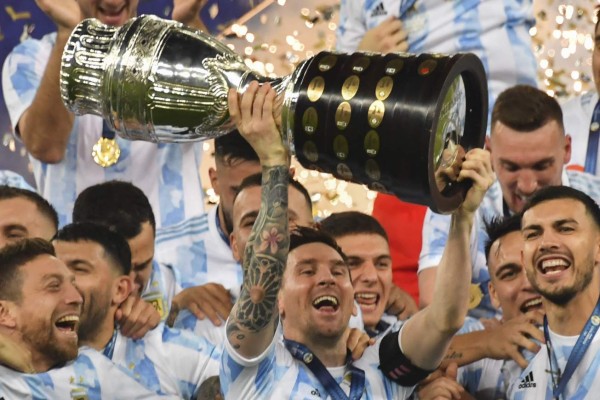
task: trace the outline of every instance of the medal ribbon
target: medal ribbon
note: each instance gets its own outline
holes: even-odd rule
[[[544,335],[546,341],[553,386],[553,398],[559,399],[566,386],[590,345],[600,325],[600,298],[594,309],[592,314],[588,319],[568,359],[563,375],[558,377],[558,382],[556,382],[552,370],[552,348],[548,325],[547,316],[544,317]]]
[[[115,328],[113,335],[111,339],[104,349],[103,352],[104,356],[108,357],[106,358],[112,359],[117,336],[117,331]]]
[[[115,132],[112,130],[110,128],[106,122],[106,121],[103,120],[102,125],[102,138],[110,140],[114,140],[115,136]]]
[[[586,172],[595,175],[597,170],[597,166],[598,150],[600,139],[600,99],[596,104],[592,114],[592,118],[590,124],[588,142],[587,146],[585,163],[584,170]]]
[[[288,350],[294,358],[304,363],[321,383],[329,395],[334,400],[360,400],[364,392],[365,384],[365,375],[364,371],[352,365],[351,360],[351,354],[348,352],[346,362],[350,366],[351,376],[351,385],[349,397],[347,396],[340,386],[322,363],[307,347],[300,343],[288,339],[284,339],[285,345]]]

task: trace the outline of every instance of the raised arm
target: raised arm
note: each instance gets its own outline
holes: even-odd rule
[[[173,0],[173,7],[172,19],[182,23],[190,27],[204,31],[207,31],[206,27],[200,17],[200,12],[201,10],[207,2],[207,0]]]
[[[459,181],[470,179],[473,183],[463,203],[452,215],[448,240],[438,269],[432,303],[426,308],[414,315],[405,325],[399,340],[404,353],[414,365],[424,369],[436,369],[445,355],[452,337],[462,326],[468,309],[469,289],[471,278],[470,234],[475,214],[487,190],[495,182],[488,151],[476,148],[467,153],[459,175]]]
[[[37,91],[30,106],[24,111],[16,125],[23,142],[28,151],[36,158],[43,162],[50,163],[57,163],[63,159],[70,133],[73,126],[74,116],[63,105],[60,94],[59,75],[63,49],[73,29],[81,20],[81,12],[76,1],[36,0],[40,9],[52,19],[57,26],[56,42],[52,50]]]
[[[259,88],[257,82],[252,82],[239,102],[235,91],[229,93],[230,114],[238,129],[258,154],[262,167],[262,183],[261,206],[245,249],[242,265],[244,276],[241,293],[230,314],[226,330],[228,343],[243,357],[249,359],[261,355],[273,340],[278,320],[277,297],[286,263],[289,246],[288,213],[289,157],[283,145],[273,117],[273,102],[275,98],[275,92],[268,83]]]

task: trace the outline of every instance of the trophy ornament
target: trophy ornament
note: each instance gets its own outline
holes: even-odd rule
[[[226,46],[205,33],[153,16],[140,16],[117,28],[107,26],[94,19],[83,20],[74,30],[64,50],[61,69],[61,94],[66,107],[76,114],[93,114],[102,116],[110,127],[124,138],[157,142],[181,142],[214,138],[234,130],[227,108],[227,93],[230,87],[242,93],[251,81],[270,82],[281,98],[281,127],[284,141],[304,167],[330,173],[338,178],[367,185],[370,189],[395,195],[405,201],[427,205],[437,212],[449,213],[462,203],[470,183],[455,181],[464,155],[470,149],[483,146],[488,115],[486,75],[481,61],[473,54],[452,55],[395,53],[391,54],[322,52],[300,63],[291,75],[274,79],[265,77],[251,71],[239,56]]]

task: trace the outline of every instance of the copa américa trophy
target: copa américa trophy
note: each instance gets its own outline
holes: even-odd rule
[[[152,16],[139,16],[117,29],[94,19],[83,20],[74,30],[64,50],[61,71],[61,94],[66,107],[76,114],[95,114],[103,117],[110,127],[124,138],[135,140],[177,142],[210,139],[233,130],[227,107],[227,93],[230,87],[242,92],[252,80],[270,83],[282,98],[281,124],[284,141],[304,167],[330,173],[338,178],[364,184],[374,190],[393,194],[406,201],[424,204],[439,212],[450,212],[461,204],[467,189],[465,184],[455,182],[438,172],[459,164],[465,150],[483,145],[488,113],[486,76],[481,61],[473,54],[442,55],[397,53],[384,55],[372,53],[343,54],[325,51],[300,63],[291,75],[275,79],[267,78],[250,70],[239,55],[211,36],[178,23]],[[115,150],[106,146],[95,149],[101,158]]]

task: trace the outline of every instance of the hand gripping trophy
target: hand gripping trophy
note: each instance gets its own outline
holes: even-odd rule
[[[95,114],[103,117],[110,127],[125,139],[159,142],[179,142],[210,139],[230,132],[233,128],[227,108],[227,93],[230,87],[242,92],[251,81],[270,82],[280,96],[282,134],[285,142],[304,167],[330,173],[340,179],[366,184],[370,189],[393,194],[406,201],[427,205],[437,212],[450,212],[460,205],[468,188],[466,183],[458,183],[439,171],[458,169],[466,150],[483,145],[487,120],[487,90],[485,73],[480,60],[473,54],[440,55],[399,53],[383,55],[372,53],[346,54],[323,52],[300,63],[292,74],[278,79],[268,79],[249,70],[241,57],[207,34],[154,16],[139,16],[119,28],[107,26],[94,19],[83,20],[74,30],[64,50],[61,71],[61,94],[67,108],[77,114]],[[94,151],[101,152],[119,155],[109,142]]]

